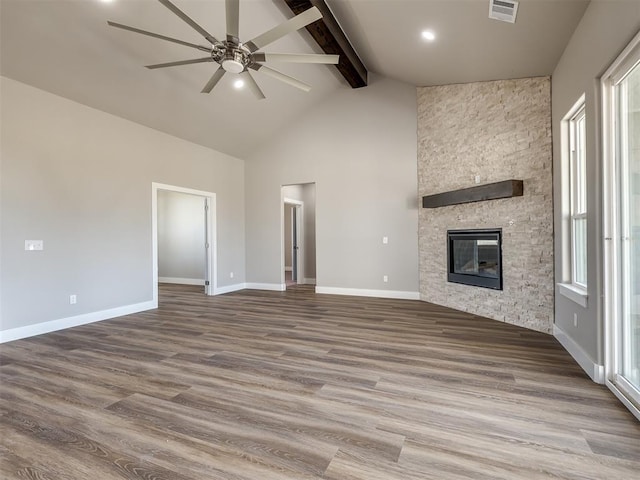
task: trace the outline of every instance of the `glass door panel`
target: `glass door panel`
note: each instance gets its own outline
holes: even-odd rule
[[[620,228],[620,266],[621,282],[620,317],[619,374],[630,393],[636,400],[640,400],[640,65],[636,65],[617,87],[618,113],[617,143],[619,156]]]

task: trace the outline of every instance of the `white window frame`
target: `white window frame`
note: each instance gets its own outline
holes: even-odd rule
[[[603,216],[604,262],[603,274],[604,312],[605,384],[636,417],[640,420],[640,409],[637,402],[633,400],[632,388],[627,383],[625,379],[618,374],[620,370],[620,362],[618,346],[620,341],[620,327],[623,320],[620,316],[620,301],[622,297],[622,289],[618,259],[621,253],[621,236],[620,214],[625,205],[620,205],[618,185],[616,130],[617,124],[615,87],[620,84],[631,70],[640,63],[640,34],[639,32],[602,76],[600,85],[602,94],[602,161],[603,183]]]
[[[586,115],[585,94],[583,94],[571,108],[562,120],[561,129],[563,188],[563,209],[566,226],[563,230],[566,236],[564,244],[565,255],[563,282],[558,284],[559,293],[585,308],[587,307],[588,295],[586,276],[588,272],[586,234],[584,240],[585,244],[580,247],[576,242],[575,226],[578,221],[586,221],[587,217],[586,180]],[[577,269],[580,261],[586,277],[584,283],[577,279]],[[578,251],[584,252],[583,257],[578,259]]]
[[[569,120],[569,135],[570,157],[570,194],[571,198],[570,205],[571,233],[571,284],[587,290],[587,257],[586,252],[587,246],[586,235],[584,239],[584,245],[577,245],[576,222],[587,219],[586,180],[586,116],[584,100],[578,110]],[[579,266],[584,270],[584,282],[577,279]],[[578,251],[584,252],[583,256],[578,258]]]

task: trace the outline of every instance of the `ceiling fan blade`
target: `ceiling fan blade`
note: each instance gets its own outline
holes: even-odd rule
[[[245,70],[240,75],[249,89],[250,89],[257,99],[264,99],[266,98],[264,94],[260,88],[255,80],[249,72]]]
[[[168,0],[157,0],[179,17],[190,26],[199,33],[207,40],[212,44],[220,43],[209,33],[192,19],[188,16],[172,3]]]
[[[225,5],[227,37],[227,40],[235,43],[239,43],[239,0],[226,0]]]
[[[219,67],[209,80],[202,90],[201,93],[210,93],[212,90],[224,75],[227,72],[221,67]]]
[[[188,42],[173,38],[151,32],[132,27],[111,21],[107,21],[108,25],[111,26],[122,29],[164,40],[198,49],[202,51],[210,52],[212,48],[202,46]]]
[[[311,90],[311,86],[301,81],[266,66],[259,64],[254,64],[249,67],[257,71],[260,71],[274,78],[307,92]]]
[[[339,55],[311,54],[298,54],[276,53],[266,53],[258,52],[253,54],[253,60],[257,62],[276,62],[299,63],[305,63],[309,64],[313,63],[326,64],[337,64],[339,61]]]
[[[147,65],[146,68],[151,69],[155,69],[169,67],[200,63],[211,62],[214,60],[210,57],[205,57],[203,58],[193,59],[187,60],[177,61],[159,64]]]
[[[306,26],[323,17],[317,7],[312,7],[283,23],[264,33],[244,44],[252,53],[267,45],[272,43],[288,34]]]

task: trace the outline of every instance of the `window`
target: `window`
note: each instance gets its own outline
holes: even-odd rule
[[[558,283],[559,293],[585,308],[588,302],[587,283],[587,197],[586,170],[586,126],[585,97],[584,93],[562,120],[561,130],[562,160],[562,210],[565,223],[563,229],[564,235],[563,250],[564,262],[563,283]]]
[[[581,99],[576,112],[574,108],[568,123],[569,129],[570,189],[571,257],[571,284],[587,289],[587,210],[586,187],[586,153],[585,140],[586,130],[585,125],[586,121],[584,99]]]

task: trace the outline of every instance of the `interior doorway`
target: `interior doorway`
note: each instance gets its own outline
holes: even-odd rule
[[[156,305],[158,298],[158,282],[197,286],[207,295],[215,295],[216,285],[216,251],[214,242],[216,229],[215,202],[215,193],[162,184],[152,183],[152,190],[153,298]]]
[[[282,187],[282,247],[281,282],[285,288],[301,285],[315,285],[316,281],[315,216],[315,183],[287,185]]]
[[[304,246],[303,233],[304,203],[294,199],[284,198],[284,240],[285,244],[284,248],[285,260],[285,283],[287,286],[304,283]]]

